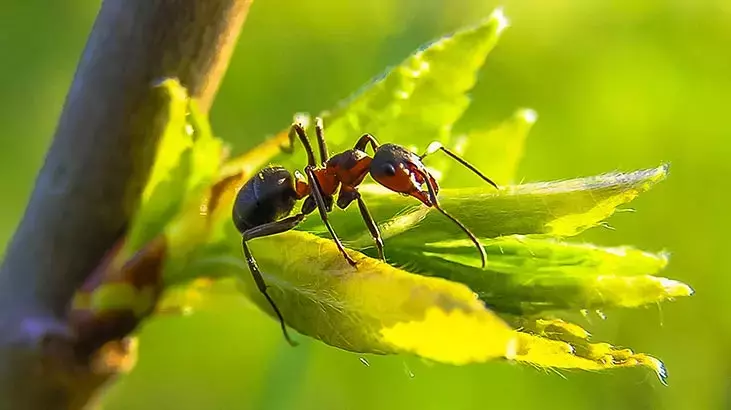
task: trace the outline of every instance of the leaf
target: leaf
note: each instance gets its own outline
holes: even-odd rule
[[[125,246],[126,250],[121,254],[128,255],[150,240],[163,229],[166,223],[180,209],[185,191],[185,183],[188,175],[191,171],[187,151],[192,143],[186,136],[186,116],[188,101],[188,94],[175,79],[165,79],[154,86],[153,91],[163,99],[167,100],[167,120],[160,136],[155,159],[148,181],[143,191],[141,202],[132,222]]]
[[[269,291],[290,325],[299,331],[336,347],[355,352],[380,354],[409,353],[435,361],[457,365],[503,358],[542,367],[594,370],[638,366],[650,367],[664,382],[666,374],[663,364],[653,357],[614,347],[605,343],[590,343],[588,333],[578,326],[554,319],[518,319],[520,332],[515,332],[496,316],[475,300],[470,291],[454,282],[414,275],[365,257],[353,254],[358,261],[358,269],[354,270],[345,263],[332,241],[293,231],[284,234],[253,240],[250,244],[269,286]],[[208,248],[191,270],[196,272],[205,271],[214,276],[235,275],[241,279],[246,293],[259,307],[274,317],[271,309],[256,288],[242,259],[238,247],[230,245],[239,237],[234,230],[228,229],[229,240]]]
[[[636,353],[629,349],[621,349],[606,343],[589,343],[590,334],[577,325],[560,320],[548,319],[538,319],[536,320],[524,320],[518,336],[517,349],[511,359],[541,368],[555,368],[593,370],[602,370],[625,367],[643,366],[654,371],[663,384],[666,384],[667,372],[663,363],[659,360],[646,354]]]
[[[467,92],[472,89],[476,81],[476,75],[508,24],[501,9],[497,9],[490,17],[472,27],[466,28],[425,45],[395,67],[389,69],[332,110],[321,114],[324,119],[328,145],[332,152],[339,152],[352,147],[357,139],[364,133],[372,133],[380,142],[393,141],[418,151],[424,149],[429,142],[438,141],[448,144],[452,126],[463,114],[470,102]],[[288,166],[297,167],[303,165],[301,152],[294,158],[279,158]]]
[[[439,362],[458,364],[485,361],[507,355],[516,335],[509,326],[482,305],[464,285],[440,279],[410,274],[383,263],[352,252],[358,263],[357,270],[348,265],[331,240],[321,239],[306,233],[293,231],[251,241],[250,245],[269,287],[269,292],[283,314],[288,324],[302,333],[349,351],[381,354],[396,353],[410,353]],[[256,287],[241,254],[239,233],[227,226],[227,239],[209,248],[197,258],[198,263],[190,267],[189,273],[195,276],[204,271],[213,276],[235,276],[241,278],[247,295],[265,311],[272,315],[271,309]]]
[[[199,201],[201,193],[210,185],[212,177],[216,175],[221,164],[223,146],[221,141],[212,135],[207,118],[199,112],[195,102],[190,100],[186,91],[176,79],[167,78],[155,85],[154,89],[168,102],[167,119],[157,150],[156,158],[147,183],[144,189],[140,205],[134,217],[125,245],[126,250],[122,255],[129,255],[163,232],[173,219],[193,201]]]
[[[617,207],[633,200],[640,194],[647,191],[667,176],[668,165],[627,173],[610,173],[597,176],[560,181],[535,183],[504,187],[499,192],[489,185],[477,188],[443,189],[439,194],[441,205],[481,238],[494,238],[499,236],[517,234],[542,234],[556,236],[573,236],[598,224],[613,214]],[[376,221],[382,221],[380,227],[381,233],[387,244],[394,246],[411,243],[425,243],[464,238],[464,234],[450,221],[442,215],[416,203],[413,198],[396,195],[381,188],[371,186],[361,188],[365,200]],[[349,245],[358,249],[369,247],[372,241],[356,209],[349,209],[344,212],[338,211],[331,213],[330,219],[342,237],[348,240]],[[310,218],[298,229],[310,231],[321,231],[321,225],[316,218]]]
[[[473,130],[464,135],[457,138],[453,148],[458,153],[468,162],[499,185],[507,185],[513,183],[520,162],[522,158],[528,133],[537,119],[537,113],[530,109],[521,109],[514,112],[513,116],[495,127]],[[442,173],[441,177],[453,186],[456,181],[463,181],[462,186],[474,185],[481,182],[471,171],[464,167],[456,166],[450,168],[449,173]]]
[[[389,259],[413,272],[440,277],[468,285],[488,306],[499,312],[518,314],[536,314],[559,310],[601,310],[619,307],[632,308],[692,295],[693,291],[687,284],[654,275],[667,266],[667,255],[647,253],[630,247],[604,248],[587,244],[573,244],[550,239],[518,236],[507,236],[483,241],[488,257],[486,270],[480,269],[473,243],[465,240],[455,240],[432,243],[394,246],[389,248]]]
[[[381,225],[387,259],[390,263],[416,273],[440,277],[466,284],[490,307],[500,312],[532,314],[556,310],[604,309],[616,307],[636,307],[690,295],[694,292],[687,284],[654,275],[667,265],[667,255],[642,252],[629,247],[609,248],[566,243],[540,237],[551,235],[572,235],[597,224],[613,213],[616,207],[634,198],[667,176],[667,166],[625,174],[616,173],[574,180],[522,185],[508,188],[497,194],[485,189],[444,190],[441,194],[443,206],[462,221],[480,237],[488,255],[488,264],[485,270],[480,269],[478,254],[472,243],[464,239],[464,234],[441,215],[421,206],[401,214]],[[347,238],[360,231],[360,235],[347,243],[375,257],[371,238],[357,215],[352,215],[346,226],[333,214],[333,220],[342,236]],[[370,210],[376,215],[397,212],[398,202],[405,199],[394,197],[386,202],[385,195],[374,194],[367,197]],[[534,234],[527,237],[514,234]],[[306,221],[304,229],[313,221]]]

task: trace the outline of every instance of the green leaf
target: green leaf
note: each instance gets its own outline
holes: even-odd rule
[[[595,370],[604,370],[625,367],[643,366],[654,371],[663,384],[666,384],[667,372],[663,363],[659,360],[646,354],[636,353],[629,349],[623,349],[615,347],[607,343],[591,343],[589,333],[579,326],[559,320],[549,319],[521,320],[521,330],[518,334],[518,342],[516,351],[512,359],[541,368],[553,368]]]
[[[143,192],[140,204],[127,237],[124,254],[128,254],[138,249],[151,239],[164,228],[167,221],[175,215],[181,207],[184,194],[187,177],[191,173],[189,160],[183,159],[193,142],[186,136],[186,115],[188,103],[187,91],[174,79],[166,79],[153,86],[153,92],[167,102],[166,118],[160,136],[154,164]]]
[[[464,234],[442,215],[422,206],[402,213],[381,225],[387,259],[391,263],[416,273],[440,277],[466,284],[490,307],[500,312],[532,314],[555,310],[606,309],[614,307],[637,307],[693,294],[693,289],[682,283],[654,275],[667,265],[667,255],[642,252],[629,247],[609,248],[566,243],[540,237],[571,235],[598,224],[613,213],[617,206],[630,201],[666,177],[667,166],[624,174],[616,173],[587,178],[509,187],[498,193],[490,192],[490,188],[445,190],[440,194],[442,205],[468,226],[482,241],[488,255],[488,263],[485,270],[480,269],[478,254],[473,244],[464,238]],[[351,215],[346,224],[333,213],[338,232],[346,238],[357,236],[347,243],[351,246],[376,257],[371,238],[357,215]],[[373,214],[378,215],[399,212],[399,201],[410,200],[372,193],[367,199]]]
[[[191,155],[191,165],[192,171],[188,177],[187,186],[188,197],[197,199],[202,190],[210,185],[218,173],[222,164],[224,149],[224,145],[221,139],[215,137],[210,127],[208,115],[201,112],[195,99],[189,99],[188,104],[187,120],[188,126],[186,129],[188,135],[192,138],[193,144],[190,149]]]
[[[512,117],[495,126],[483,129],[472,130],[456,139],[453,149],[468,162],[499,185],[507,185],[513,183],[524,151],[527,136],[537,119],[537,113],[530,109],[520,109],[515,112]],[[462,186],[473,186],[481,181],[467,168],[459,166],[450,167],[449,173],[441,173],[440,177],[449,182],[450,186],[454,186],[455,181],[463,181]]]
[[[519,314],[536,314],[558,310],[601,310],[619,307],[632,308],[691,295],[694,290],[681,282],[654,276],[667,265],[667,255],[647,253],[630,247],[604,248],[586,244],[573,244],[550,239],[516,236],[507,236],[483,241],[488,257],[486,270],[480,269],[473,243],[465,240],[455,240],[413,245],[402,244],[389,248],[389,258],[396,263],[408,263],[408,271],[440,277],[466,284],[489,306],[499,312]]]
[[[170,227],[173,220],[190,207],[191,203],[199,202],[201,195],[208,187],[221,166],[223,146],[221,140],[214,137],[208,124],[208,120],[197,108],[196,102],[190,99],[187,92],[177,80],[168,78],[155,85],[154,89],[163,99],[167,100],[166,125],[162,131],[154,165],[144,190],[139,208],[136,213],[125,244],[125,255],[137,250]]]
[[[440,204],[480,238],[493,238],[505,235],[520,234],[542,234],[556,236],[573,236],[600,223],[614,213],[617,207],[627,203],[666,178],[669,166],[665,165],[659,167],[627,173],[611,173],[598,176],[551,182],[532,183],[505,187],[498,191],[488,185],[476,188],[444,189],[439,193]],[[361,193],[376,221],[381,221],[381,233],[387,245],[397,246],[410,243],[425,243],[464,238],[464,234],[450,221],[439,213],[417,203],[413,198],[400,196],[376,186],[362,186]],[[344,212],[334,211],[330,218],[339,233],[353,248],[360,249],[370,247],[372,241],[356,209],[349,209]],[[311,231],[322,231],[321,225],[316,218],[309,218],[299,229]]]
[[[381,354],[396,353],[410,353],[439,362],[458,364],[486,361],[507,355],[515,341],[515,334],[509,326],[482,305],[468,288],[458,283],[411,274],[383,263],[352,252],[358,264],[356,269],[348,265],[331,240],[321,239],[306,233],[294,231],[250,241],[250,245],[268,285],[270,294],[282,312],[288,324],[302,333],[349,351]],[[273,315],[271,308],[256,287],[241,254],[239,234],[231,226],[225,226],[226,239],[199,254],[188,272],[194,276],[204,271],[213,276],[239,276],[248,296],[265,311]],[[186,279],[180,275],[169,283]]]
[[[651,368],[664,382],[666,375],[664,366],[658,359],[602,343],[590,343],[588,333],[578,326],[554,319],[510,318],[519,331],[515,331],[476,300],[471,291],[455,282],[415,275],[351,252],[358,262],[357,271],[346,263],[332,241],[315,237],[306,233],[292,231],[284,234],[253,240],[250,244],[274,299],[289,325],[301,332],[336,347],[355,352],[380,354],[409,353],[435,361],[457,365],[503,358],[541,367],[595,370],[640,366]],[[274,318],[270,306],[258,291],[240,254],[237,231],[224,226],[226,239],[201,251],[187,273],[195,277],[203,271],[214,277],[239,277],[247,295],[263,310]],[[617,251],[615,265],[632,267],[634,263],[657,267],[658,263],[645,260],[635,251],[634,259],[623,261]],[[569,260],[572,252],[568,250],[560,259]],[[590,247],[590,252],[604,252]]]
[[[479,70],[508,24],[501,9],[497,9],[490,17],[472,27],[466,28],[425,45],[398,65],[391,68],[332,110],[321,114],[324,119],[328,144],[331,151],[338,152],[352,147],[357,139],[364,133],[371,133],[381,142],[393,141],[417,151],[425,149],[427,144],[432,141],[449,142],[452,125],[459,119],[471,102],[466,93],[473,88]],[[299,167],[303,164],[301,152],[295,159],[280,158],[288,165]]]

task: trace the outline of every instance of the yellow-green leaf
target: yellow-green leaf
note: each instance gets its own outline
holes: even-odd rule
[[[146,184],[139,207],[134,217],[125,245],[125,254],[129,254],[170,228],[171,221],[200,202],[200,196],[211,183],[213,177],[217,174],[221,164],[223,145],[221,140],[213,136],[206,116],[199,112],[195,101],[190,99],[185,89],[176,79],[168,78],[156,84],[153,89],[167,102],[166,125],[162,131],[153,168]]]
[[[515,335],[510,327],[485,307],[466,286],[454,282],[411,274],[375,260],[353,253],[358,262],[357,270],[346,263],[332,241],[301,232],[290,232],[251,241],[250,245],[274,299],[289,325],[298,331],[336,347],[351,351],[383,354],[390,353],[409,353],[440,362],[458,364],[481,362],[504,356],[514,349]],[[228,239],[218,247],[209,248],[191,268],[194,275],[204,271],[211,275],[234,276],[242,278],[243,287],[250,298],[271,315],[272,310],[255,286],[241,253],[239,237],[235,230],[226,228]],[[170,284],[182,278],[167,278]]]
[[[471,130],[455,140],[452,148],[468,162],[499,185],[507,185],[515,183],[515,178],[519,164],[523,156],[527,136],[537,119],[537,113],[530,109],[519,109],[512,116],[496,126],[483,129]],[[455,165],[449,169],[449,173],[442,173],[441,178],[450,186],[474,186],[483,182],[465,167]],[[429,165],[431,161],[431,157],[425,161]]]
[[[590,335],[579,326],[559,320],[538,319],[523,321],[523,326],[518,335],[518,342],[516,351],[512,359],[541,368],[551,368],[593,370],[604,370],[616,368],[642,366],[654,371],[662,383],[666,384],[667,372],[664,365],[660,360],[646,354],[636,353],[629,349],[618,348],[607,343],[593,343],[589,341]]]
[[[483,240],[488,257],[487,269],[481,270],[474,245],[466,240],[454,240],[429,243],[403,243],[388,248],[388,256],[392,263],[407,266],[409,271],[444,278],[466,284],[489,306],[499,312],[519,314],[534,314],[558,310],[600,310],[621,307],[628,308],[648,305],[691,295],[694,291],[684,283],[655,275],[667,266],[667,255],[649,253],[629,247],[604,248],[588,244],[569,243],[551,239],[517,236],[506,236],[501,238]]]
[[[642,193],[647,191],[667,176],[669,166],[663,165],[659,167],[626,173],[615,172],[596,176],[559,181],[532,183],[505,187],[498,191],[485,183],[483,187],[452,189],[447,188],[440,191],[439,196],[442,207],[460,220],[479,237],[488,238],[514,234],[542,234],[556,236],[572,236],[597,225],[613,214],[618,207],[631,201]],[[441,214],[421,205],[413,198],[400,196],[375,186],[361,188],[364,198],[376,221],[381,222],[381,232],[387,244],[415,241],[421,243],[464,238],[462,231]],[[343,238],[348,239],[351,246],[358,248],[369,246],[371,239],[356,209],[349,209],[344,212],[339,210],[332,213],[331,220]],[[321,225],[314,217],[299,226],[301,230],[315,231],[322,230]]]
[[[323,113],[328,144],[333,153],[352,147],[356,140],[364,133],[370,133],[383,142],[393,142],[418,150],[425,149],[429,141],[449,142],[452,125],[460,118],[471,102],[467,94],[475,84],[478,72],[508,24],[500,8],[488,18],[472,27],[465,28],[425,45],[396,66],[388,69],[380,76],[332,110]],[[287,166],[300,167],[304,164],[301,147],[297,146],[299,153],[292,158],[280,158]]]

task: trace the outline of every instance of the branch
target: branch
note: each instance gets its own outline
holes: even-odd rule
[[[22,220],[6,252],[6,257],[0,269],[0,395],[3,399],[0,408],[53,409],[82,405],[93,391],[71,391],[68,382],[77,387],[84,374],[61,374],[63,382],[46,372],[38,373],[48,359],[50,348],[66,350],[65,312],[75,291],[123,233],[135,209],[152,165],[157,143],[153,126],[165,108],[152,91],[151,84],[160,77],[177,77],[205,111],[209,109],[226,68],[251,0],[104,0],[80,61],[51,145]]]

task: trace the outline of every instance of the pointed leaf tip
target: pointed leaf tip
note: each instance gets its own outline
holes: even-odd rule
[[[607,343],[589,343],[589,334],[576,325],[559,320],[548,320],[540,319],[536,321],[524,320],[522,329],[518,334],[518,345],[515,355],[510,359],[544,368],[556,368],[590,370],[606,370],[627,367],[644,367],[652,370],[663,384],[667,386],[667,371],[662,361],[654,357],[641,353],[636,353],[629,349],[618,348]]]
[[[349,148],[354,137],[367,132],[372,134],[382,141],[394,141],[407,147],[418,147],[420,151],[431,141],[449,142],[451,128],[471,103],[467,92],[473,88],[478,72],[508,24],[507,19],[501,10],[495,10],[490,16],[477,24],[453,32],[425,44],[396,66],[377,76],[360,90],[339,104],[334,110],[322,113],[326,123],[329,145],[336,151]]]
[[[497,23],[496,33],[499,35],[506,29],[510,27],[510,23],[504,12],[504,8],[501,6],[494,10],[489,18]]]

